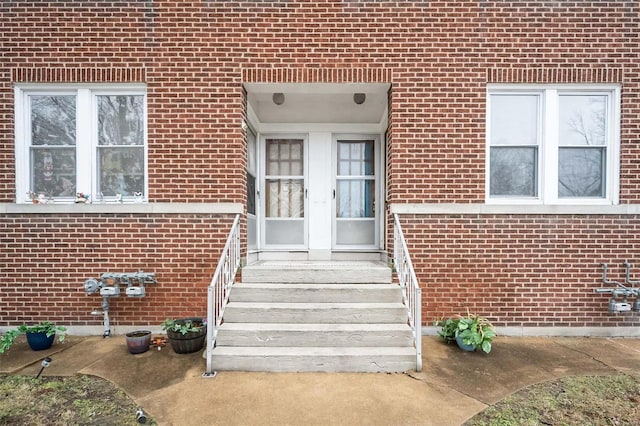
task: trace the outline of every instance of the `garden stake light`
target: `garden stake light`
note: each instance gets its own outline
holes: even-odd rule
[[[37,372],[36,378],[39,378],[44,369],[49,366],[52,361],[53,360],[49,357],[45,357],[47,358],[44,358],[41,364],[41,368],[38,373]]]

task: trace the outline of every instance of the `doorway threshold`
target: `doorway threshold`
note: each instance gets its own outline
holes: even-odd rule
[[[247,264],[262,260],[280,260],[303,261],[329,261],[333,260],[352,261],[382,261],[386,262],[388,259],[387,252],[382,250],[320,250],[298,251],[272,250],[265,250],[261,251],[256,251],[248,253]]]

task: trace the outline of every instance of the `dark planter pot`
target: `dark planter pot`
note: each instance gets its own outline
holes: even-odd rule
[[[148,351],[150,345],[151,337],[152,332],[145,330],[139,330],[125,334],[127,347],[131,354],[139,354]]]
[[[45,332],[27,332],[26,335],[27,341],[31,349],[35,351],[45,350],[50,348],[52,346],[55,339],[55,333],[48,337]]]
[[[206,337],[206,325],[203,325],[199,332],[189,332],[184,335],[178,332],[167,330],[167,336],[174,352],[180,354],[186,354],[195,352],[203,348]],[[189,318],[185,320],[192,320],[190,321],[201,323],[202,319],[200,318]],[[178,320],[177,323],[183,320]]]
[[[457,336],[456,338],[456,342],[459,348],[465,351],[469,351],[470,352],[475,350],[477,348],[473,345],[470,345],[464,344],[463,340],[461,336]]]

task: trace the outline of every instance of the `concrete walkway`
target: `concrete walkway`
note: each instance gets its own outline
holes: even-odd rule
[[[168,346],[159,351],[153,349],[141,355],[129,355],[123,335],[109,338],[69,336],[64,344],[56,344],[48,351],[32,352],[24,341],[18,340],[9,352],[0,355],[0,373],[35,375],[40,368],[40,361],[47,355],[54,360],[42,375],[62,376],[80,373],[94,375],[107,379],[126,391],[152,417],[161,425],[408,425],[459,425],[483,409],[525,386],[570,375],[608,375],[620,372],[640,377],[640,339],[596,338],[496,338],[492,354],[462,352],[455,345],[446,345],[434,337],[425,337],[423,345],[423,373],[410,372],[403,374],[364,374],[219,372],[214,379],[201,378],[205,365],[201,352],[187,355],[175,354]]]

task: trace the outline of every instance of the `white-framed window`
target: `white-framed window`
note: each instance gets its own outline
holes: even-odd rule
[[[617,204],[619,183],[619,154],[620,86],[602,85],[489,85],[487,93],[487,158],[486,199],[488,203],[586,204]]]
[[[142,84],[119,85],[111,84],[89,85],[66,85],[41,84],[37,85],[18,85],[15,89],[16,183],[16,199],[18,203],[31,201],[33,196],[55,203],[75,202],[77,193],[87,196],[91,202],[140,202],[147,200],[147,122],[146,89]]]

